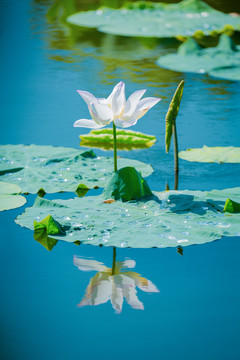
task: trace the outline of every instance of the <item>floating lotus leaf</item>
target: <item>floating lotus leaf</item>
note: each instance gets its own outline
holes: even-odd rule
[[[113,172],[113,159],[108,157],[98,157],[91,151],[82,152],[76,149],[60,147],[45,146],[29,145],[31,146],[19,145],[2,145],[0,148],[0,178],[1,180],[16,184],[21,186],[22,192],[27,193],[37,193],[41,187],[45,192],[50,193],[62,191],[75,191],[80,183],[85,185],[90,188],[97,186],[103,187],[109,180]],[[127,159],[119,158],[118,163],[119,168],[126,166],[133,166],[145,177],[151,174],[153,170],[151,166],[139,161]]]
[[[206,162],[215,163],[213,162],[222,163],[240,163],[240,147],[232,147],[234,146],[226,147],[209,147],[205,145],[204,144],[203,148],[187,149],[186,151],[182,151],[179,153],[179,157],[185,160],[199,162]]]
[[[240,81],[240,65],[238,66],[233,66],[229,68],[228,67],[215,69],[209,72],[209,75],[214,77],[228,80],[235,81]],[[238,47],[239,49],[239,46]]]
[[[22,196],[17,194],[21,193],[21,190],[19,186],[12,184],[0,181],[0,211],[13,209],[21,206],[25,204],[26,203],[26,199]]]
[[[140,132],[136,132],[129,130],[121,130],[117,129],[117,148],[120,150],[128,150],[149,148],[154,144],[156,140],[156,136],[147,135]],[[112,129],[106,128],[105,129],[95,130],[91,130],[89,134],[84,135],[80,135],[81,142],[80,145],[89,147],[98,148],[105,150],[113,150],[114,146],[113,145],[113,133]]]
[[[217,47],[202,49],[193,38],[189,38],[186,42],[180,45],[176,54],[171,54],[160,57],[157,61],[157,64],[161,67],[176,71],[183,72],[202,73],[200,74],[206,73],[220,75],[217,77],[222,77],[220,73],[225,71],[224,79],[236,80],[240,80],[240,46],[235,46],[231,38],[224,34],[221,35],[219,43]]]
[[[222,212],[227,211],[225,212],[229,212],[226,206],[229,199],[230,197],[236,204],[240,203],[240,192],[238,187],[236,188],[220,190],[214,190],[208,193],[207,194],[207,201],[218,210]]]
[[[39,221],[50,215],[59,223],[66,235],[50,235],[56,239],[71,242],[80,241],[85,244],[124,247],[148,248],[153,247],[173,247],[207,243],[225,236],[240,236],[240,214],[226,214],[221,211],[227,198],[237,202],[240,191],[240,187],[221,191],[206,192],[196,191],[170,191],[155,193],[155,196],[148,200],[137,202],[125,202],[117,201],[105,204],[103,195],[95,196],[87,196],[81,199],[77,198],[69,200],[49,200],[37,198],[33,207],[27,208],[23,214],[17,217],[16,223],[33,230],[34,219]]]
[[[224,31],[225,27],[238,30],[240,29],[240,22],[239,18],[221,12],[216,10],[200,0],[185,0],[179,3],[173,4],[143,2],[127,5],[122,8],[117,10],[105,7],[94,11],[79,12],[68,17],[67,21],[75,25],[92,28],[97,28],[100,32],[126,36],[154,37],[163,38],[163,37],[190,36],[200,32],[205,35],[209,35]]]

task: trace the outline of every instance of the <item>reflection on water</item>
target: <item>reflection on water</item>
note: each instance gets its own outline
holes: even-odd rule
[[[86,259],[75,256],[73,263],[82,271],[97,271],[96,275],[92,277],[87,288],[84,297],[78,305],[80,307],[89,305],[94,306],[102,304],[111,301],[112,306],[117,314],[121,313],[124,299],[132,308],[137,309],[144,310],[144,306],[137,296],[137,287],[143,291],[151,293],[159,291],[155,285],[149,280],[143,277],[139,274],[133,271],[127,270],[134,268],[136,264],[134,260],[116,261],[116,248],[113,248],[113,261],[111,269],[102,263],[95,260]]]

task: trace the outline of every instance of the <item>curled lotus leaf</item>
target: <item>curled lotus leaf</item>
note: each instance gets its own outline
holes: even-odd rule
[[[173,133],[173,127],[175,124],[179,109],[182,97],[184,85],[184,81],[181,81],[177,88],[169,106],[168,112],[167,112],[165,120],[165,141],[166,153],[168,153],[170,147],[172,135]]]
[[[97,187],[104,187],[112,175],[113,171],[113,159],[109,157],[96,156],[92,150],[83,152],[77,149],[60,147],[31,145],[30,146],[22,145],[0,145],[0,180],[15,184],[20,185],[23,193],[38,193],[39,189],[43,190],[47,193],[51,193],[63,191],[76,191],[79,185],[82,184],[89,188]],[[133,166],[145,177],[151,174],[153,170],[151,166],[142,162],[135,160],[119,158],[118,163],[119,168],[126,166]]]
[[[84,27],[96,28],[101,32],[124,36],[149,37],[155,37],[159,38],[183,36],[188,37],[200,32],[204,35],[209,35],[219,33],[225,30],[226,26],[236,30],[240,30],[240,22],[239,18],[221,12],[216,10],[200,0],[184,0],[176,4],[171,4],[147,2],[138,2],[134,5],[128,4],[119,9],[115,9],[104,7],[97,10],[76,13],[68,17],[67,21],[72,24]]]
[[[176,191],[156,192],[153,197],[144,201],[131,201],[127,202],[117,201],[110,203],[106,203],[103,196],[89,196],[67,200],[49,200],[37,198],[32,208],[27,208],[23,214],[17,217],[16,223],[32,230],[34,229],[34,220],[40,221],[50,215],[60,224],[66,234],[51,235],[52,238],[69,242],[79,241],[85,244],[124,247],[144,248],[159,247],[175,247],[206,243],[219,239],[223,236],[240,236],[240,214],[228,214],[223,212],[224,205],[227,198],[238,201],[240,188],[233,189],[215,190],[211,192],[193,191]]]
[[[240,213],[240,204],[230,199],[227,199],[225,204],[224,207],[223,211],[225,212],[234,213]]]
[[[151,135],[147,135],[142,133],[129,130],[123,130],[117,129],[117,146],[118,150],[125,150],[142,149],[151,147],[156,141],[156,137]],[[112,129],[106,128],[105,129],[95,130],[91,130],[89,134],[84,135],[80,135],[81,142],[80,145],[95,148],[99,148],[105,150],[114,150],[113,137],[113,133]]]
[[[188,149],[179,153],[179,157],[183,159],[188,161],[216,163],[240,163],[240,147],[232,147],[234,146],[226,147],[209,147],[205,145],[204,144],[203,148],[196,148]]]
[[[0,181],[0,211],[13,209],[22,206],[26,203],[26,198],[18,194],[22,192],[21,191],[20,187],[16,185]]]
[[[231,38],[224,33],[220,38],[218,45],[219,46],[202,49],[193,38],[189,38],[187,41],[180,45],[176,54],[171,54],[160,57],[157,61],[158,66],[171,70],[182,72],[189,72],[203,74],[207,74],[231,80],[240,80],[240,46],[235,46]],[[225,76],[221,76],[221,72],[223,75],[225,71]]]

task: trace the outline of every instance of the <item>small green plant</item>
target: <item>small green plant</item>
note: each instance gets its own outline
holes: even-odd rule
[[[178,141],[177,137],[176,120],[178,113],[182,97],[184,85],[184,81],[181,81],[176,90],[171,102],[165,119],[166,125],[165,139],[166,153],[168,153],[170,147],[172,135],[173,135],[174,141],[174,161],[175,181],[175,189],[177,189],[178,183],[179,162],[178,161]]]

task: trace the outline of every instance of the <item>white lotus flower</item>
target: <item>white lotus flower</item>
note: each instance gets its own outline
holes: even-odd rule
[[[136,124],[139,119],[151,108],[161,100],[160,98],[150,97],[141,99],[147,89],[139,90],[132,93],[126,101],[125,94],[125,85],[123,82],[119,82],[114,88],[112,92],[107,99],[103,98],[97,98],[89,92],[80,90],[76,90],[87,104],[92,118],[93,119],[82,119],[78,120],[74,123],[74,127],[83,127],[95,129],[101,128],[109,124],[113,121],[116,126],[126,128]]]
[[[132,271],[120,271],[123,269],[135,268],[135,261],[131,260],[119,261],[116,262],[114,276],[111,268],[107,268],[104,264],[94,260],[88,260],[74,256],[74,263],[78,268],[79,270],[86,271],[98,271],[98,273],[91,279],[86,291],[85,295],[81,302],[77,305],[80,307],[91,305],[93,306],[105,303],[110,300],[113,307],[117,313],[121,313],[124,297],[127,302],[132,308],[144,310],[144,304],[138,299],[136,287],[137,287],[146,292],[159,292],[156,286],[149,280]]]

